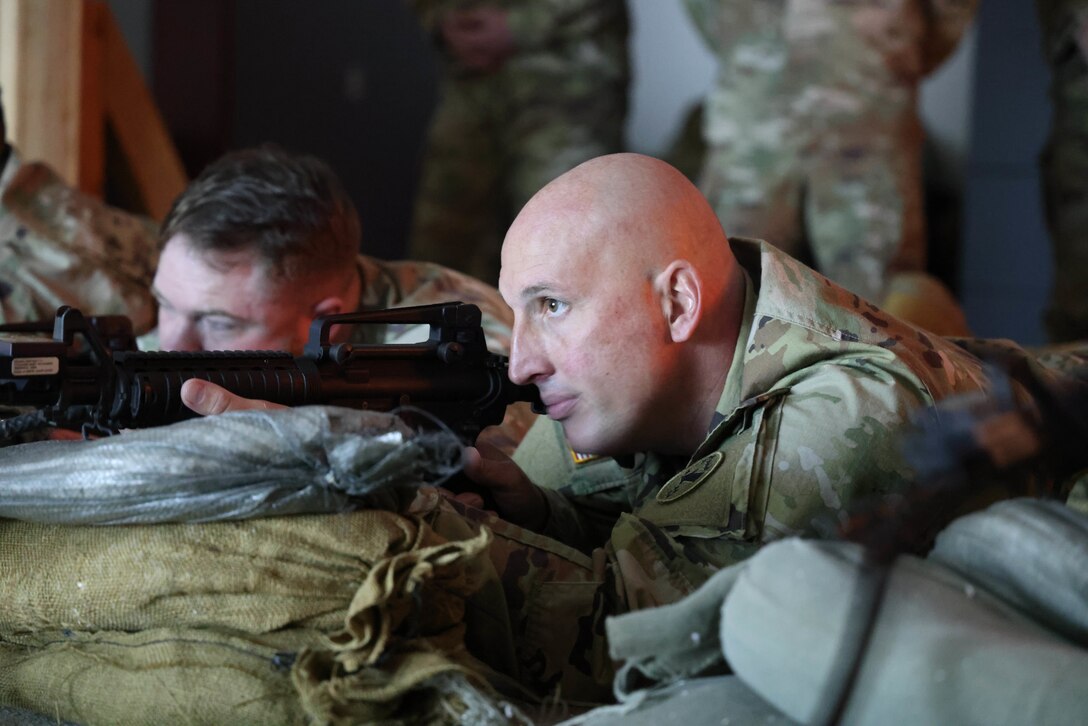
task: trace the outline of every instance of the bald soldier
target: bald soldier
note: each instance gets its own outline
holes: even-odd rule
[[[483,446],[466,452],[467,474],[490,489],[502,519],[473,510],[471,494],[434,507],[437,522],[452,508],[494,531],[491,556],[503,580],[516,645],[517,677],[543,691],[559,687],[565,697],[592,695],[592,684],[608,684],[611,666],[604,641],[603,616],[678,601],[720,568],[741,560],[766,542],[790,535],[814,535],[822,518],[838,519],[856,499],[900,494],[911,485],[911,473],[896,453],[895,434],[910,412],[955,392],[983,390],[986,382],[978,359],[959,347],[900,322],[763,242],[726,238],[710,205],[684,176],[661,161],[634,154],[617,154],[588,161],[549,184],[526,205],[509,230],[503,247],[500,291],[515,313],[509,373],[513,381],[537,385],[548,410],[510,460]],[[206,414],[248,404],[191,380],[182,393],[191,406]]]

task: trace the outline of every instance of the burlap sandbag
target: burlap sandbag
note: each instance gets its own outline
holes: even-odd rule
[[[388,513],[368,510],[352,513],[302,516],[200,524],[172,524],[113,527],[67,526],[0,520],[0,631],[9,633],[64,628],[83,631],[114,630],[134,631],[162,627],[221,625],[252,633],[267,633],[280,628],[304,625],[330,630],[342,625],[346,608],[373,565],[381,559],[437,542],[435,535],[411,520]]]
[[[0,702],[83,724],[367,722],[379,718],[395,723],[458,723],[469,710],[475,722],[488,723],[483,714],[502,715],[485,684],[490,671],[464,650],[465,600],[496,576],[486,556],[488,533],[450,543],[418,520],[386,512],[362,512],[199,524],[171,524],[100,528],[0,521]]]
[[[0,634],[0,702],[86,726],[102,724],[303,724],[308,720],[290,681],[291,654],[304,646],[319,642],[317,630],[295,628],[262,637],[221,628],[157,628],[134,633],[111,631],[90,633],[68,630],[21,635]]]

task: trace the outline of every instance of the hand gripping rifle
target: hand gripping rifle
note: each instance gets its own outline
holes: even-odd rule
[[[121,315],[86,319],[77,308],[60,307],[53,321],[0,325],[0,406],[33,407],[35,411],[0,421],[0,440],[47,425],[81,430],[84,434],[113,434],[124,428],[144,428],[172,423],[195,416],[179,399],[182,382],[194,378],[209,380],[241,396],[293,406],[318,404],[387,411],[409,406],[439,419],[467,441],[474,441],[481,428],[501,422],[508,404],[521,400],[541,406],[536,386],[512,384],[507,375],[507,358],[487,351],[481,324],[481,312],[475,305],[453,302],[440,304],[328,316],[314,319],[302,357],[276,351],[144,352],[136,350],[130,321]],[[365,345],[330,342],[331,326],[359,324],[429,324],[429,339],[423,343]],[[77,335],[86,350],[76,352]],[[41,337],[52,329],[52,340]]]

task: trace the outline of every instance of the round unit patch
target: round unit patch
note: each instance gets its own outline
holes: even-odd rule
[[[724,459],[724,453],[717,451],[700,459],[696,462],[670,479],[659,491],[656,496],[656,500],[661,503],[672,502],[688,494],[702,484],[718,467]]]

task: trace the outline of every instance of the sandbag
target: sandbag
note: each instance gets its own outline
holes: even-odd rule
[[[952,569],[979,587],[998,596],[1035,620],[1084,647],[1088,647],[1088,516],[1053,500],[1017,499],[996,504],[984,511],[959,518],[939,534],[929,559]]]
[[[74,526],[0,520],[0,632],[31,632],[43,629],[68,629],[88,631],[134,631],[160,627],[217,625],[257,634],[294,626],[315,626],[327,631],[342,625],[346,609],[371,568],[380,560],[443,541],[410,519],[383,512],[367,510],[352,513],[271,518],[200,524],[181,523],[114,527]]]
[[[438,483],[461,468],[461,445],[450,431],[416,433],[395,415],[329,406],[316,406],[268,411],[246,411],[190,420],[91,441],[45,441],[0,448],[0,517],[31,521],[82,524],[120,524],[189,521],[195,522],[302,513],[333,512],[365,506],[395,510],[411,499],[420,483]]]
[[[711,712],[723,721],[824,722],[845,686],[847,695],[838,722],[846,724],[921,723],[1082,723],[1088,710],[1088,651],[1083,646],[1085,604],[1084,549],[1088,536],[1088,518],[1057,503],[1020,498],[962,518],[943,531],[929,560],[901,555],[890,568],[869,639],[860,639],[870,612],[858,605],[881,581],[856,544],[791,538],[765,545],[754,557],[718,573],[693,594],[673,605],[613,617],[606,621],[613,657],[627,659],[614,684],[620,705],[591,711],[564,723],[575,726],[697,720]],[[848,678],[849,656],[864,645],[856,674]],[[734,675],[714,675],[727,665]]]
[[[464,649],[467,602],[496,576],[487,556],[489,532],[450,542],[418,519],[375,510],[342,514],[271,518],[241,522],[95,527],[0,521],[0,704],[27,709],[82,724],[239,723],[507,723],[519,712],[496,696],[490,684],[505,681]]]

